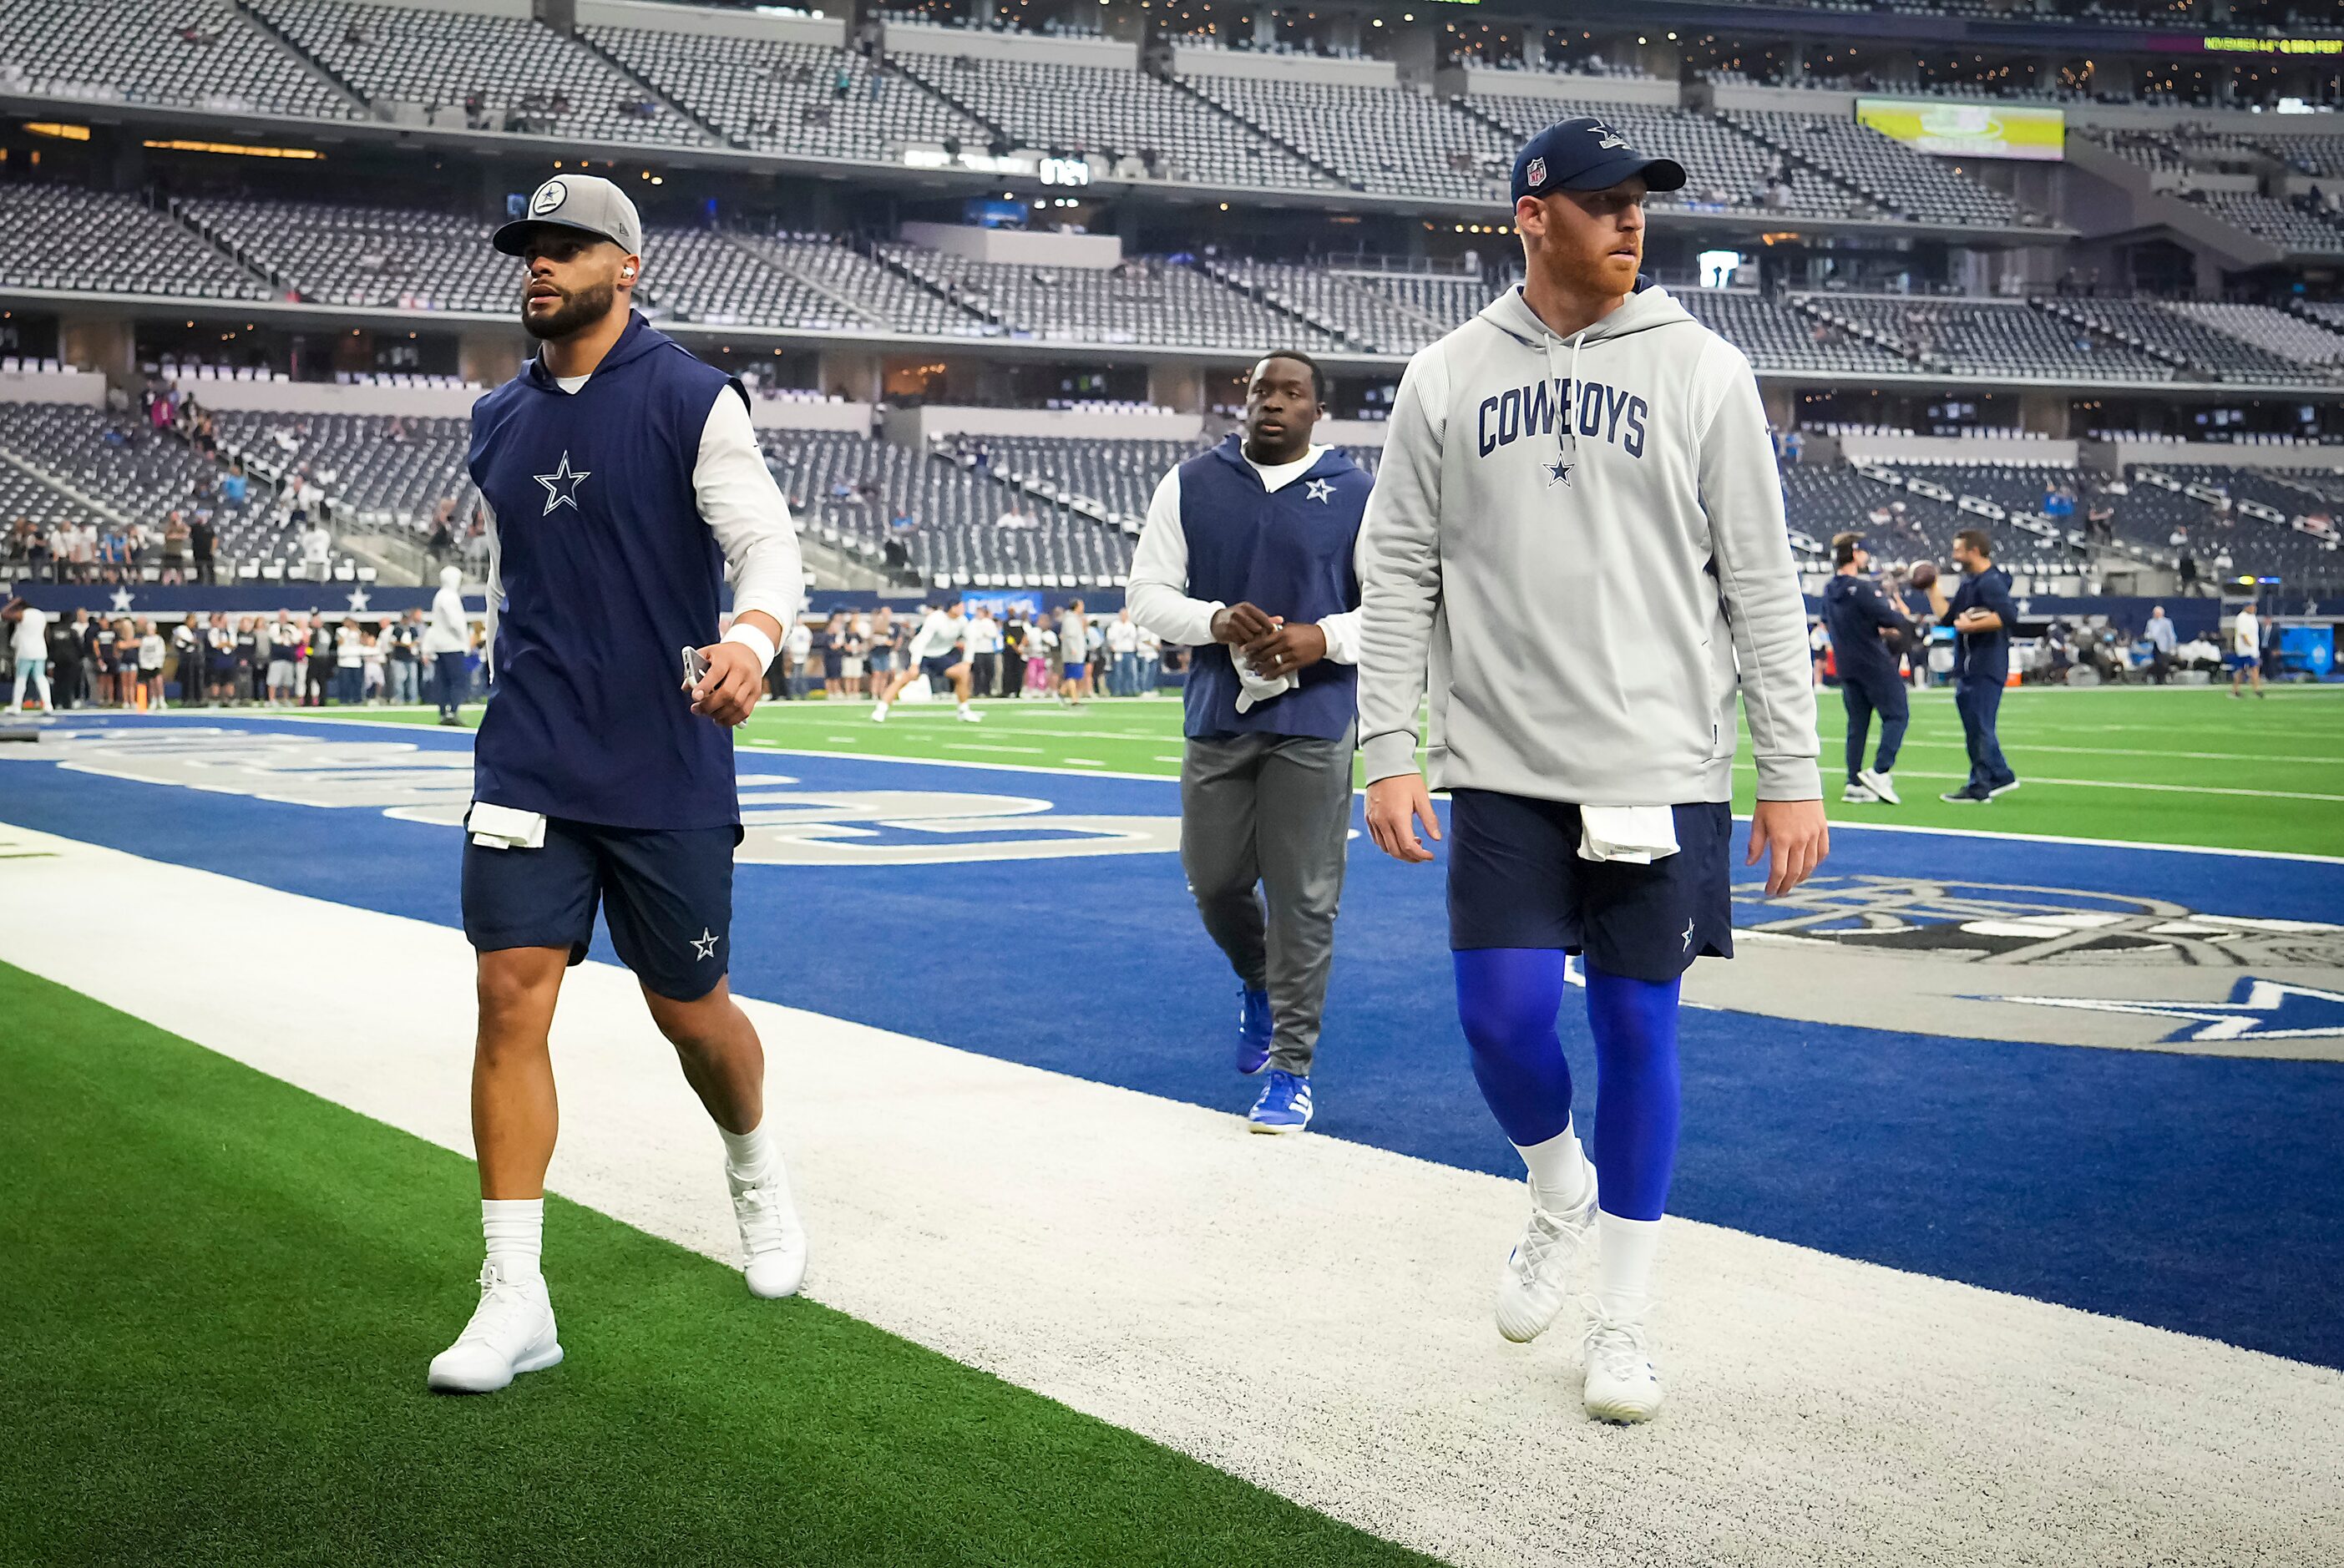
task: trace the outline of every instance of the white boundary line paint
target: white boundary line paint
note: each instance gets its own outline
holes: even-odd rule
[[[745,1001],[769,1051],[774,1113],[813,1236],[809,1292],[829,1305],[1399,1542],[1464,1565],[1951,1563],[2058,1568],[2150,1562],[2331,1568],[2344,1521],[2344,1475],[2329,1461],[2344,1416],[2344,1372],[1678,1219],[1659,1272],[1670,1404],[1655,1425],[1628,1431],[1589,1424],[1575,1409],[1575,1348],[1566,1326],[1531,1348],[1503,1343],[1489,1319],[1489,1286],[1521,1219],[1521,1186],[1327,1138],[1256,1138],[1228,1116],[767,1003]],[[52,836],[0,828],[16,860],[0,860],[0,957],[378,1120],[467,1153],[472,958],[460,933]],[[554,1037],[565,1123],[551,1180],[566,1196],[719,1259],[734,1251],[715,1138],[621,970],[593,962],[570,971]],[[194,907],[238,930],[288,919],[349,964],[301,965],[261,986],[234,965],[122,964],[76,934],[125,905]],[[470,1305],[470,1279],[450,1278],[439,1292],[451,1334]],[[565,1265],[557,1245],[546,1265],[558,1300]],[[412,1347],[418,1381],[437,1340]],[[470,1233],[470,1206],[445,1221]]]
[[[1903,833],[2107,848],[2277,860],[2325,865],[2344,865],[2344,857],[2303,853],[2111,839],[2086,836],[2032,834],[1959,827],[1834,820],[1830,824],[1831,831]],[[1047,774],[1074,778],[1107,778],[1177,785],[1179,780],[1173,774],[878,754],[845,753],[754,741],[754,755],[816,757],[865,763],[884,763]],[[439,726],[409,726],[330,714],[302,715],[286,712],[210,710],[211,720],[299,718],[303,723],[359,724],[379,732],[416,728],[439,733]],[[164,718],[189,716],[174,711]],[[1435,792],[1435,799],[1447,799],[1446,792]],[[1748,821],[1747,814],[1736,814],[1736,821]],[[1737,760],[1738,771],[1749,765]]]

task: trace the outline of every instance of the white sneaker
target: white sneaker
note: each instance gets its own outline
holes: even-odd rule
[[[883,702],[875,704],[871,715],[872,722],[884,723],[888,711],[888,704]]]
[[[1582,1342],[1585,1365],[1583,1404],[1589,1418],[1611,1422],[1637,1423],[1652,1420],[1662,1403],[1662,1384],[1653,1363],[1645,1323],[1642,1317],[1607,1318],[1597,1299],[1589,1298],[1585,1303],[1591,1319]]]
[[[961,723],[982,723],[982,715],[973,709],[963,707],[957,711],[956,717]]]
[[[1881,801],[1893,805],[1901,805],[1901,798],[1894,786],[1892,774],[1874,769],[1860,769],[1857,774],[1858,781]]]
[[[1873,790],[1857,784],[1849,784],[1844,788],[1841,800],[1843,804],[1874,804],[1880,798]]]
[[[1494,1297],[1494,1315],[1500,1335],[1511,1342],[1530,1342],[1548,1328],[1571,1290],[1573,1271],[1583,1263],[1595,1239],[1596,1187],[1591,1168],[1584,1204],[1566,1213],[1555,1214],[1538,1206],[1534,1186],[1531,1211],[1521,1237],[1502,1267]]]
[[[793,1201],[783,1161],[776,1153],[760,1178],[749,1181],[727,1170],[745,1260],[744,1275],[752,1294],[767,1299],[786,1298],[798,1292],[806,1268],[806,1239]]]
[[[562,1360],[548,1290],[541,1273],[518,1280],[506,1279],[492,1263],[484,1263],[480,1279],[481,1300],[456,1343],[430,1361],[428,1385],[436,1391],[484,1393],[506,1388],[516,1375],[553,1366]]]

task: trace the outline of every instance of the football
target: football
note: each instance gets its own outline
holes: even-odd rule
[[[1925,561],[1916,564],[1911,569],[1909,580],[1915,588],[1925,590],[1935,582],[1938,573],[1936,566],[1931,562]]]

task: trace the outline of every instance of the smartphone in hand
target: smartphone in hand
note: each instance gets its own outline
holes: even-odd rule
[[[684,689],[692,692],[708,673],[711,667],[709,662],[696,647],[685,646],[681,650]]]

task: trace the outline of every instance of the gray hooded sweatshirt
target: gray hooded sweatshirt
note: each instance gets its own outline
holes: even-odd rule
[[[1759,799],[1819,799],[1818,742],[1803,605],[1791,555],[1778,472],[1754,377],[1744,355],[1689,316],[1661,287],[1644,285],[1610,315],[1570,339],[1553,335],[1514,288],[1411,360],[1399,392],[1357,551],[1361,586],[1359,727],[1368,781],[1414,771],[1417,703],[1429,688],[1430,783],[1586,804],[1643,805],[1730,800],[1738,689],[1753,737]]]

